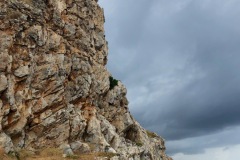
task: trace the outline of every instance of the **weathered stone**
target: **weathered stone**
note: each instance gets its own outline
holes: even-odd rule
[[[2,121],[2,119],[4,115],[3,108],[2,109],[3,105],[1,98],[0,100],[0,121],[1,123]],[[0,132],[2,131],[2,124],[0,123]]]
[[[8,152],[14,151],[14,146],[13,146],[11,138],[4,133],[5,132],[0,132],[0,147],[2,147],[4,149],[5,153],[10,153]]]
[[[30,74],[29,67],[27,66],[21,66],[23,67],[19,67],[16,71],[15,69],[14,75],[18,77],[22,77],[26,76]]]
[[[8,50],[11,45],[13,40],[12,37],[12,32],[8,32],[0,31],[0,45],[1,43],[0,48],[0,53],[8,51]]]
[[[58,11],[60,13],[66,9],[66,4],[65,0],[50,0],[50,3],[55,7],[56,11]]]
[[[69,37],[73,36],[76,32],[76,26],[72,24],[66,24],[65,27],[64,31],[64,35],[67,37]]]
[[[0,1],[0,25],[0,129],[0,147],[7,153],[11,151],[23,149],[36,149],[50,147],[61,148],[65,157],[75,153],[98,152],[108,152],[116,155],[110,160],[137,160],[144,159],[161,160],[172,160],[165,153],[164,141],[160,136],[149,137],[145,129],[140,126],[131,115],[128,109],[127,91],[125,87],[120,81],[111,89],[110,75],[106,68],[108,49],[103,27],[104,19],[103,10],[98,5],[96,0],[71,0],[25,1],[12,0],[8,1]],[[108,159],[105,157],[96,157],[96,159]]]
[[[7,89],[8,85],[7,79],[5,75],[0,75],[0,93],[6,89]]]
[[[88,144],[87,143],[83,143],[79,141],[75,141],[77,142],[74,142],[70,144],[71,148],[73,151],[73,152],[78,153],[87,153],[91,151],[91,150]]]
[[[4,55],[4,53],[0,53],[0,72],[3,71],[5,71],[7,69],[7,65],[8,65],[10,59],[9,55],[5,53]]]
[[[108,146],[105,148],[105,152],[113,153],[116,154],[117,153],[112,147]]]
[[[62,144],[60,147],[63,151],[63,157],[67,157],[73,155],[73,152],[70,146],[71,145],[66,144]]]
[[[105,33],[101,32],[100,33],[99,32],[95,38],[95,48],[98,50],[100,50],[103,46],[105,42],[104,39],[104,34]]]

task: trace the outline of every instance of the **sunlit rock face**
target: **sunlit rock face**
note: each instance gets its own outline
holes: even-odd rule
[[[108,50],[103,28],[104,20],[103,10],[99,6],[95,0],[0,0],[0,122],[0,146],[6,153],[23,149],[35,150],[46,147],[67,147],[75,153],[88,152],[111,152],[117,155],[111,159],[120,160],[171,160],[165,154],[165,148],[163,139],[155,134],[146,131],[133,118],[128,110],[128,101],[126,97],[127,90],[121,82],[112,85],[111,75],[106,68]]]

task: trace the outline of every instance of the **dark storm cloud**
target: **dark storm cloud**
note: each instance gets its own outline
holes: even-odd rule
[[[107,2],[102,1],[102,3],[110,3],[105,5],[110,7],[115,6],[116,8],[111,11],[111,15],[106,15],[106,33],[110,45],[109,62],[108,66],[113,75],[120,79],[127,85],[130,104],[130,108],[137,120],[147,128],[157,132],[168,140],[171,140],[177,146],[179,141],[191,137],[196,137],[196,143],[200,141],[199,136],[207,136],[211,134],[218,134],[230,126],[236,126],[240,125],[240,47],[240,21],[238,18],[240,15],[240,1],[236,0],[222,1],[224,0],[203,0],[199,1],[191,0],[184,0],[180,1],[176,0],[169,1],[165,0],[156,0],[148,1],[144,0],[132,1],[123,0]],[[220,143],[211,143],[207,145],[203,144],[194,148],[186,147],[187,151],[194,153],[205,149],[203,147],[218,146]],[[174,147],[171,145],[169,150]]]

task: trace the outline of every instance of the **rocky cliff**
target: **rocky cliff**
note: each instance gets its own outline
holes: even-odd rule
[[[108,50],[103,28],[104,20],[103,10],[99,6],[96,0],[0,0],[0,123],[0,146],[6,153],[19,151],[24,148],[32,151],[46,147],[62,147],[70,153],[97,152],[107,152],[114,153],[113,160],[171,160],[165,154],[164,140],[155,134],[145,130],[132,117],[128,109],[128,101],[126,97],[127,90],[120,81],[113,79],[106,68]]]

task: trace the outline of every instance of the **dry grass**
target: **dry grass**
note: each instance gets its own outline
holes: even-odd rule
[[[117,155],[113,153],[100,152],[84,154],[74,155],[64,158],[62,153],[61,150],[54,148],[47,148],[43,150],[39,151],[35,153],[31,151],[27,150],[22,150],[18,152],[19,158],[13,157],[14,156],[4,154],[4,152],[0,147],[0,160],[95,160],[96,157],[107,157],[109,160],[112,156],[113,157]]]
[[[44,157],[48,157],[62,155],[62,151],[60,149],[54,148],[47,148],[45,149],[44,149],[39,152],[38,153],[39,156]]]
[[[13,156],[2,153],[0,153],[0,160],[16,160],[18,158],[13,157]]]
[[[113,153],[102,152],[98,152],[96,153],[92,153],[79,155],[79,160],[95,160],[96,157],[107,157],[109,159],[117,155]]]
[[[4,151],[2,147],[0,147],[0,155],[3,155],[4,153]]]
[[[38,151],[34,154],[32,152],[26,151],[28,152],[24,151],[25,150],[19,152],[20,158],[20,160],[33,160],[31,159],[38,160],[64,160],[67,158],[63,158],[62,155],[62,151],[60,149],[54,148],[48,148]]]
[[[4,149],[0,147],[0,160],[13,160],[17,159],[13,157],[13,156],[5,154],[4,151]]]

